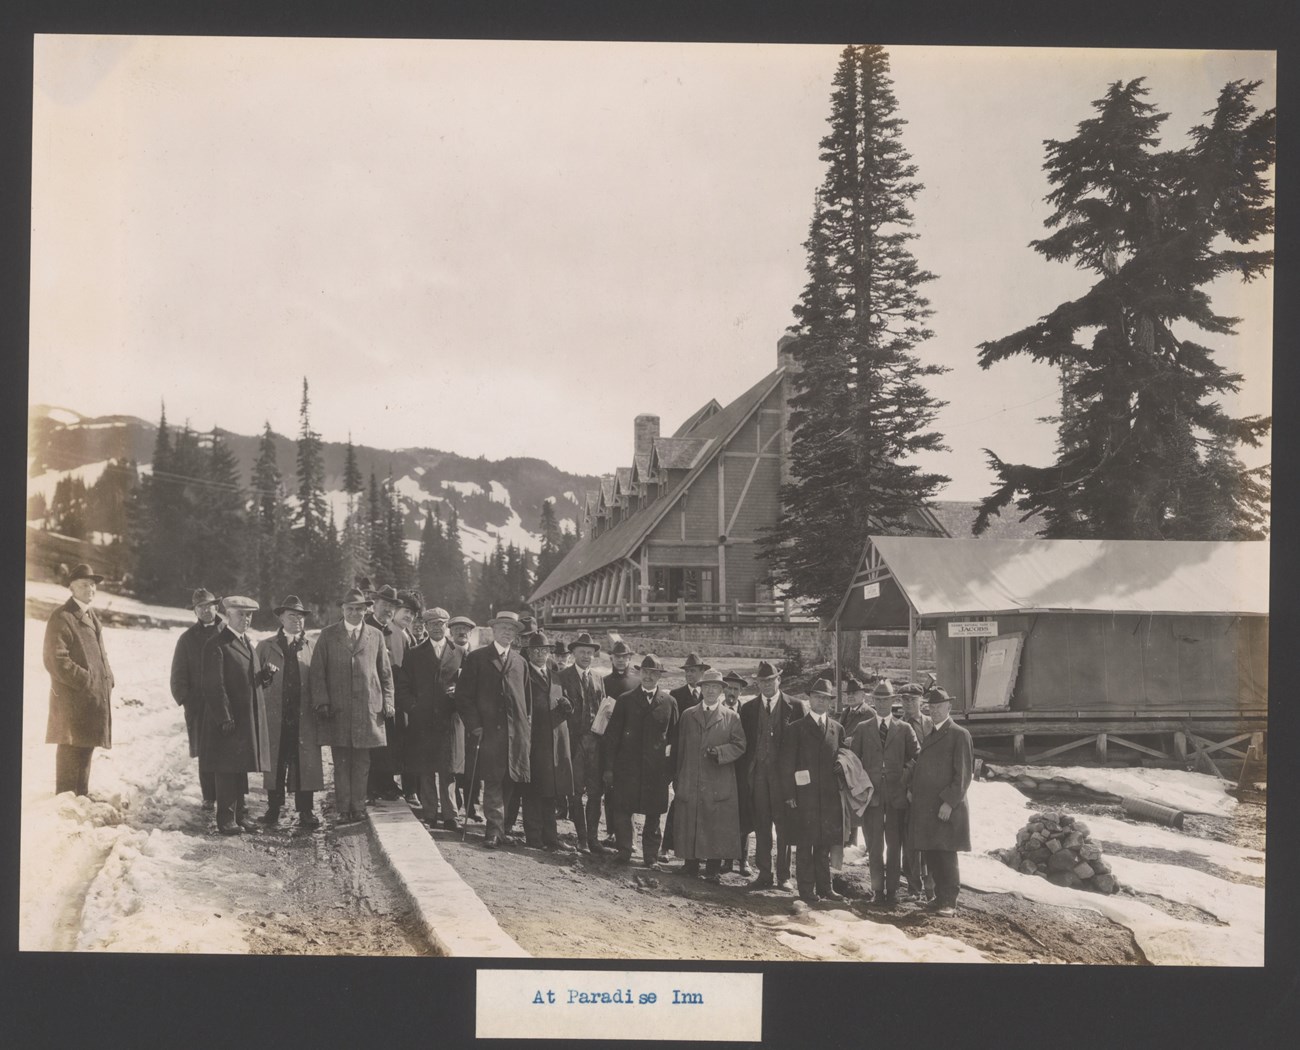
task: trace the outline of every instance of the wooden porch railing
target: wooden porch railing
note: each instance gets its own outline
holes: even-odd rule
[[[714,623],[788,622],[796,618],[789,601],[743,602],[735,600],[727,602],[692,602],[682,599],[672,602],[635,602],[629,601],[608,603],[564,604],[541,603],[537,610],[540,623],[557,625],[601,621],[625,623],[687,622]]]

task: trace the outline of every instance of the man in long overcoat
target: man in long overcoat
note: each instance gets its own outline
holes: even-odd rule
[[[51,679],[46,743],[56,744],[56,793],[68,791],[87,796],[94,747],[111,748],[111,696],[114,680],[103,640],[102,625],[91,607],[102,576],[94,573],[88,564],[76,564],[68,576],[69,599],[49,617],[44,637],[43,663]]]
[[[526,845],[554,851],[572,851],[557,837],[556,812],[558,803],[573,796],[576,790],[569,727],[573,706],[557,679],[559,672],[553,669],[553,655],[551,644],[543,632],[536,631],[521,642],[521,650],[529,663],[526,689],[531,716],[530,780],[521,790]]]
[[[944,689],[933,687],[925,694],[934,723],[934,730],[925,740],[911,769],[910,790],[911,798],[909,831],[911,848],[923,851],[927,868],[935,883],[935,908],[940,916],[954,915],[960,886],[960,879],[957,852],[971,850],[969,810],[966,797],[973,771],[973,744],[969,732],[950,719],[951,699]]]
[[[257,644],[257,656],[262,665],[281,669],[265,690],[268,729],[273,768],[264,773],[264,784],[268,797],[268,809],[261,821],[272,826],[277,823],[288,792],[293,792],[299,827],[310,829],[320,827],[320,821],[314,811],[314,791],[324,791],[323,768],[315,712],[310,700],[310,666],[315,642],[305,634],[305,622],[308,612],[297,595],[289,595],[273,611],[281,622],[277,633]]]
[[[796,874],[800,898],[809,904],[821,899],[836,901],[843,898],[831,887],[830,850],[844,842],[844,815],[839,782],[835,769],[836,758],[845,741],[843,729],[828,713],[835,696],[834,688],[827,679],[816,681],[809,693],[810,713],[788,727],[781,744],[781,768],[787,803],[794,811],[794,832],[798,847]]]
[[[400,770],[401,728],[394,714],[390,716],[385,725],[385,743],[371,750],[367,784],[368,798],[392,801],[401,798],[405,793],[404,788],[399,786],[395,778]],[[400,626],[393,622],[394,615],[401,606],[397,591],[389,584],[367,593],[372,605],[365,618],[365,623],[380,632],[388,650],[390,665],[394,672],[401,666],[404,656],[406,637]]]
[[[606,729],[603,780],[609,791],[609,810],[618,844],[617,860],[624,863],[630,861],[633,844],[633,814],[644,814],[643,839],[643,863],[651,867],[658,859],[661,839],[660,820],[668,805],[669,785],[675,772],[675,760],[672,752],[678,721],[676,702],[670,694],[657,686],[665,667],[655,655],[647,654],[640,665],[641,685],[618,698]]]
[[[500,611],[488,622],[493,634],[492,643],[470,652],[463,661],[455,701],[466,730],[466,763],[470,768],[472,780],[482,778],[485,821],[484,847],[494,849],[507,841],[505,822],[507,796],[530,780],[531,723],[526,692],[527,660],[511,647],[519,631],[519,615],[511,611]]]
[[[260,607],[254,599],[236,595],[222,599],[227,622],[203,650],[204,696],[199,738],[200,771],[215,774],[217,830],[227,836],[261,829],[246,813],[245,802],[249,772],[268,772],[272,767],[264,690],[277,673],[262,665],[247,633],[252,613]]]
[[[372,603],[359,588],[354,588],[345,595],[341,604],[343,619],[322,629],[317,639],[310,670],[310,698],[315,709],[320,744],[330,744],[333,759],[336,805],[339,823],[354,823],[364,817],[371,750],[385,745],[386,723],[395,713],[392,665],[383,634],[376,628],[364,622],[365,611]]]
[[[743,755],[731,768],[736,777],[741,840],[738,873],[744,876],[751,875],[748,863],[750,838],[754,825],[751,793],[745,789],[744,775],[741,768],[744,759]],[[732,670],[723,677],[724,691],[722,703],[740,715],[746,700],[741,694],[748,686],[747,680]],[[734,864],[731,859],[723,859],[721,867],[722,874],[732,872]]]
[[[741,707],[741,718],[748,749],[738,764],[738,774],[741,790],[750,794],[758,876],[750,886],[755,889],[776,886],[787,892],[791,891],[790,868],[793,818],[786,803],[787,796],[780,769],[780,755],[785,733],[792,723],[804,717],[805,709],[802,702],[781,692],[779,675],[771,663],[762,661],[755,676],[760,695]],[[776,879],[773,879],[773,831],[775,825]]]
[[[700,677],[701,703],[688,709],[680,718],[676,748],[675,810],[677,851],[685,860],[684,874],[697,875],[700,859],[705,861],[705,880],[720,883],[721,861],[740,857],[741,844],[739,804],[734,765],[747,748],[738,713],[722,704],[723,676],[717,670],[708,670]]]
[[[406,719],[403,759],[405,773],[415,778],[417,791],[421,804],[421,819],[430,826],[439,823],[447,830],[459,830],[454,787],[454,767],[456,756],[456,700],[457,680],[465,654],[445,635],[449,615],[445,609],[436,606],[421,613],[422,632],[417,643],[406,650],[398,677],[401,684],[398,694]],[[463,764],[463,735],[461,742]]]
[[[635,654],[621,639],[612,644],[610,652],[611,670],[602,680],[601,686],[607,698],[615,703],[619,696],[638,687],[640,683],[639,672],[631,665]],[[608,792],[604,791],[604,814],[606,829],[606,839],[600,840],[604,852],[616,848],[616,839],[613,833],[609,807]],[[603,772],[603,749],[597,771],[597,776]],[[604,730],[602,726],[601,733],[601,747],[604,747]]]
[[[908,845],[910,838],[905,820],[904,831],[903,868],[910,895],[916,900],[933,899],[934,882],[926,867],[923,852]],[[935,728],[929,715],[921,713],[920,707],[925,691],[919,684],[910,683],[899,689],[899,697],[903,704],[903,719],[913,730],[920,746]],[[908,812],[910,820],[910,804]]]
[[[602,774],[601,747],[602,736],[592,729],[595,717],[606,696],[603,680],[595,674],[592,664],[601,647],[584,631],[566,647],[573,656],[573,663],[559,671],[556,678],[572,706],[572,712],[569,717],[569,737],[573,755],[575,791],[569,807],[577,838],[579,849],[596,854],[607,852],[599,840],[599,827],[601,804],[604,793]],[[582,796],[586,792],[585,806]]]
[[[207,642],[218,633],[223,622],[217,610],[218,600],[209,590],[200,588],[193,591],[190,608],[195,612],[196,622],[181,634],[174,651],[170,677],[170,688],[174,700],[183,710],[189,744],[190,757],[197,759],[199,726],[202,710],[202,651]],[[211,773],[200,773],[200,783],[203,811],[211,811],[215,805],[215,785]]]
[[[862,815],[862,825],[867,847],[873,900],[891,907],[896,901],[902,865],[903,838],[907,809],[906,769],[916,757],[919,745],[911,726],[892,715],[893,689],[884,690],[878,686],[871,694],[874,707],[867,716],[857,720],[848,741],[848,747],[859,759],[874,788],[870,800]]]
[[[670,692],[678,707],[679,719],[688,710],[701,702],[702,695],[699,684],[701,677],[710,667],[696,652],[690,652],[682,668],[686,683]],[[662,848],[666,857],[667,852],[675,850],[674,823],[675,803],[671,803],[666,817]]]

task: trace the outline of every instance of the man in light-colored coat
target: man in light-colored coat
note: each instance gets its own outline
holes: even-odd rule
[[[382,632],[364,622],[365,612],[372,602],[355,587],[346,594],[341,604],[344,619],[323,629],[317,639],[310,670],[310,697],[316,713],[320,744],[330,744],[333,758],[336,802],[339,823],[354,823],[364,816],[371,749],[385,745],[385,722],[395,714],[392,665]]]
[[[104,645],[101,623],[91,608],[101,576],[84,563],[74,567],[67,582],[72,596],[49,617],[44,638],[43,661],[51,680],[46,741],[56,746],[56,793],[68,791],[87,796],[94,747],[111,748],[111,696],[114,680]]]
[[[196,622],[184,631],[178,640],[174,652],[170,678],[170,688],[174,701],[183,708],[191,757],[197,759],[199,726],[202,713],[202,652],[208,641],[219,633],[223,621],[217,610],[218,600],[211,592],[204,588],[193,590],[190,608],[195,612]],[[200,783],[203,811],[211,811],[215,805],[215,785],[212,773],[200,773]]]
[[[950,719],[951,700],[945,690],[935,687],[925,693],[935,728],[921,746],[910,776],[910,817],[908,831],[912,848],[924,851],[926,864],[935,884],[937,915],[948,916],[954,915],[960,884],[957,852],[971,850],[969,812],[966,797],[973,771],[973,744],[969,732]]]
[[[310,701],[310,668],[314,643],[305,633],[306,610],[297,595],[289,595],[274,611],[281,624],[279,632],[257,644],[257,656],[262,665],[280,669],[265,690],[268,730],[273,768],[264,773],[264,785],[268,795],[268,810],[261,820],[270,826],[277,823],[288,792],[293,792],[299,826],[308,829],[319,827],[320,822],[314,811],[313,793],[324,789],[323,770],[314,709]]]
[[[719,702],[725,685],[721,673],[712,669],[703,672],[698,683],[702,700],[681,715],[678,729],[674,819],[676,851],[685,859],[684,874],[698,875],[700,859],[705,861],[705,881],[721,882],[721,860],[741,857],[740,812],[734,764],[745,752],[746,743],[738,712]]]

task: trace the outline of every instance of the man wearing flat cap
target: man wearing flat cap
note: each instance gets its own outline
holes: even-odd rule
[[[260,607],[254,599],[234,594],[223,599],[226,622],[203,650],[204,701],[199,738],[200,771],[215,774],[217,831],[228,836],[261,829],[247,814],[245,803],[249,773],[273,771],[264,691],[279,671],[277,665],[263,665],[247,633],[253,612]]]
[[[722,673],[709,669],[699,679],[702,701],[682,714],[678,731],[675,787],[677,852],[685,859],[684,874],[697,875],[701,859],[705,864],[705,881],[720,882],[722,861],[741,858],[740,812],[734,765],[746,749],[746,742],[738,714],[720,702],[724,687]]]
[[[789,726],[804,716],[805,710],[802,702],[783,693],[778,673],[771,663],[762,660],[755,675],[760,695],[741,707],[740,715],[747,742],[747,751],[738,764],[739,789],[749,794],[755,839],[755,853],[758,876],[750,887],[758,889],[776,886],[789,893],[793,888],[790,879],[792,822],[780,770],[780,757],[783,740]],[[773,878],[773,833],[775,827],[776,879]]]
[[[310,696],[316,715],[320,743],[330,745],[333,759],[337,818],[340,824],[354,823],[364,818],[371,751],[386,743],[386,724],[396,712],[391,658],[381,630],[365,622],[366,611],[373,603],[360,588],[353,588],[344,595],[341,604],[343,619],[324,628],[317,639],[310,669]]]
[[[550,665],[553,655],[551,644],[543,632],[535,631],[520,643],[528,664],[526,692],[531,716],[530,774],[528,783],[521,787],[526,844],[534,848],[572,852],[572,848],[561,842],[557,832],[557,804],[573,796],[576,790],[568,721],[574,710]]]
[[[202,651],[208,641],[219,633],[223,621],[218,611],[218,599],[206,588],[193,590],[190,607],[196,615],[196,623],[187,628],[178,639],[173,657],[170,679],[170,688],[174,701],[183,708],[191,758],[198,759],[198,738],[203,696],[202,673]],[[215,784],[212,773],[201,773],[199,777],[203,811],[212,811],[215,806]]]
[[[643,864],[653,866],[658,859],[661,840],[660,820],[668,805],[669,785],[675,774],[674,742],[677,734],[678,714],[676,702],[669,692],[659,687],[658,682],[665,669],[663,664],[654,654],[647,654],[640,663],[640,685],[617,699],[605,733],[603,781],[609,791],[609,811],[618,845],[617,859],[624,863],[630,860],[633,847],[633,814],[644,814],[643,840]]]
[[[51,680],[46,742],[56,745],[56,794],[68,791],[84,796],[88,794],[90,769],[95,747],[111,748],[111,694],[114,682],[105,647],[102,626],[92,608],[98,584],[104,579],[84,563],[76,565],[68,575],[69,599],[48,618],[44,639],[42,660]]]
[[[399,772],[400,728],[395,725],[396,717],[390,717],[385,726],[385,743],[370,750],[370,767],[367,784],[368,798],[393,801],[403,797],[404,792],[395,779]],[[392,621],[402,603],[395,588],[388,583],[375,590],[369,591],[366,596],[373,602],[365,618],[365,623],[381,633],[389,653],[391,669],[395,672],[401,666],[405,649],[406,636],[399,626]]]
[[[451,832],[459,829],[454,788],[454,767],[458,758],[463,767],[463,733],[460,739],[461,754],[457,757],[456,700],[457,680],[465,654],[445,635],[449,614],[445,609],[437,606],[423,610],[416,643],[406,650],[402,666],[397,674],[400,685],[398,696],[407,720],[403,749],[404,773],[416,779],[416,789],[421,805],[421,819],[431,827],[438,824]]]
[[[309,695],[311,662],[314,644],[305,633],[307,610],[297,595],[289,595],[273,610],[280,623],[277,633],[257,644],[257,656],[262,665],[279,667],[282,671],[272,679],[265,691],[269,737],[273,768],[264,773],[264,784],[268,798],[268,809],[261,820],[272,827],[277,824],[288,793],[292,791],[299,827],[310,830],[321,826],[314,810],[314,792],[324,790],[323,768],[315,714]]]
[[[828,714],[836,693],[828,679],[816,680],[808,695],[810,710],[805,716],[787,727],[781,742],[780,767],[786,803],[792,813],[793,835],[799,848],[796,869],[799,897],[807,903],[823,900],[838,901],[843,898],[831,887],[830,849],[844,844],[845,818],[839,783],[835,768],[839,750],[845,743],[843,727]]]
[[[527,661],[512,646],[518,634],[520,618],[514,611],[500,611],[489,621],[493,642],[469,653],[463,661],[456,691],[456,704],[467,734],[466,763],[473,779],[482,778],[485,821],[484,846],[493,850],[508,842],[505,823],[506,803],[518,785],[527,784],[530,778],[531,725],[527,694]]]
[[[603,679],[595,674],[593,662],[601,647],[587,632],[583,632],[566,646],[574,661],[558,672],[556,678],[573,709],[569,719],[569,736],[573,754],[575,789],[569,808],[580,850],[598,854],[607,852],[599,839],[600,810],[604,790],[600,749],[602,734],[594,729],[597,714],[606,698]]]
[[[971,851],[970,818],[966,795],[972,778],[973,746],[969,732],[951,719],[951,699],[943,688],[933,687],[925,695],[935,727],[922,745],[910,772],[909,847],[923,851],[926,866],[935,883],[934,909],[939,916],[953,916],[960,886],[957,851]]]

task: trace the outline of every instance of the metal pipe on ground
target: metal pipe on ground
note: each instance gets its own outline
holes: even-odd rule
[[[1157,823],[1182,829],[1185,815],[1182,811],[1145,799],[1124,797],[1122,803],[1125,815],[1135,819]]]

